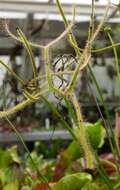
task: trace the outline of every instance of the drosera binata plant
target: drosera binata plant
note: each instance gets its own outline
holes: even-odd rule
[[[79,63],[77,69],[76,69],[74,74],[68,87],[64,92],[59,89],[53,85],[52,78],[52,74],[50,62],[50,52],[49,54],[50,49],[53,45],[57,43],[71,31],[71,29],[73,25],[73,23],[70,24],[69,23],[65,31],[56,39],[48,44],[44,46],[39,46],[39,48],[42,48],[44,53],[45,67],[46,82],[45,80],[46,88],[45,90],[45,84],[44,86],[44,90],[36,88],[37,89],[33,91],[32,95],[25,89],[23,92],[24,96],[28,99],[26,100],[14,107],[8,110],[1,112],[0,115],[1,118],[8,116],[22,109],[32,103],[36,101],[43,96],[45,95],[43,94],[49,91],[50,92],[56,93],[59,95],[63,97],[67,97],[70,98],[71,102],[73,102],[73,104],[77,112],[76,111],[77,115],[78,125],[81,131],[82,137],[80,141],[81,146],[83,146],[83,148],[85,155],[86,159],[87,167],[93,167],[93,161],[92,154],[89,147],[88,142],[86,142],[86,137],[82,123],[82,116],[79,105],[77,101],[76,97],[72,90],[75,84],[75,82],[77,78],[76,77],[79,73],[79,71],[83,69],[89,61],[90,57],[89,55],[89,58],[85,58],[84,63],[80,66],[81,63]],[[35,65],[34,58],[31,48],[32,43],[29,43],[25,36],[19,28],[17,28],[17,30],[19,37],[16,37],[10,34],[12,33],[9,31],[7,24],[6,23],[6,28],[9,34],[15,39],[23,43],[30,57],[31,62],[33,67],[34,79],[34,81],[37,77],[37,70]],[[20,84],[21,82],[23,87],[24,83],[21,78],[20,80],[14,73],[14,77],[19,80]],[[70,33],[70,39],[73,43],[75,40],[75,39]],[[75,135],[71,131],[70,127],[69,130],[74,138],[75,138]],[[8,71],[12,73],[11,69],[7,67]],[[60,4],[57,5],[60,7]],[[78,51],[77,49],[77,53],[78,55]],[[2,60],[1,63],[3,64]]]
[[[18,37],[17,37],[10,32],[7,23],[6,24],[6,29],[9,35],[14,39],[21,42],[23,44],[27,51],[31,61],[33,69],[34,78],[33,78],[36,84],[37,84],[36,81],[38,77],[37,70],[34,58],[31,47],[38,47],[42,49],[43,49],[44,53],[45,67],[45,72],[46,82],[45,80],[46,87],[46,89],[44,84],[44,90],[41,88],[40,90],[37,85],[34,91],[33,91],[32,95],[25,89],[23,89],[23,93],[27,100],[25,100],[21,103],[10,109],[0,112],[0,117],[2,118],[10,115],[18,111],[23,109],[23,108],[36,101],[47,92],[49,91],[57,93],[61,96],[63,97],[67,97],[70,99],[74,106],[76,112],[78,124],[79,129],[80,127],[81,133],[82,135],[80,139],[82,139],[80,143],[86,155],[86,160],[87,160],[88,167],[92,167],[92,163],[91,158],[92,160],[92,154],[88,152],[90,152],[89,144],[86,139],[87,139],[84,130],[83,121],[81,112],[80,107],[74,92],[74,88],[76,84],[77,79],[81,70],[89,63],[91,56],[91,51],[90,53],[91,45],[95,39],[101,28],[103,24],[109,8],[109,6],[108,5],[103,18],[103,19],[98,26],[94,34],[88,40],[86,44],[85,48],[82,53],[80,51],[75,38],[73,34],[71,28],[72,30],[73,23],[69,24],[66,18],[60,2],[57,0],[56,2],[59,9],[61,15],[62,15],[66,29],[58,38],[44,46],[32,43],[28,41],[22,31],[18,28],[17,29]],[[66,89],[62,91],[54,86],[52,80],[52,75],[55,74],[51,71],[50,54],[50,48],[60,41],[64,36],[68,35],[68,40],[75,50],[77,59],[78,59],[78,64],[72,74],[70,82]],[[19,77],[7,66],[1,61],[0,62],[1,64],[6,67],[9,72],[18,80],[21,84],[23,87],[26,83]],[[88,155],[90,155],[91,154],[91,155],[88,159]]]
[[[78,79],[81,72],[84,68],[88,67],[92,78],[96,86],[101,98],[101,101],[105,107],[107,118],[109,118],[109,115],[101,93],[99,85],[96,80],[91,68],[89,64],[91,59],[92,53],[95,53],[113,48],[114,53],[118,79],[118,87],[120,82],[120,80],[118,64],[118,60],[115,47],[119,45],[114,43],[108,31],[107,32],[111,45],[107,47],[101,49],[95,50],[92,47],[94,42],[100,31],[103,27],[106,20],[107,20],[108,12],[110,7],[110,3],[109,1],[102,19],[95,29],[94,22],[95,8],[95,4],[94,0],[92,0],[91,10],[91,15],[90,22],[88,30],[88,37],[84,49],[81,49],[78,45],[75,37],[72,31],[72,27],[74,26],[75,14],[75,6],[73,9],[73,22],[68,22],[65,16],[64,11],[59,0],[56,0],[56,4],[63,19],[65,27],[65,31],[57,38],[51,42],[44,46],[29,41],[19,27],[17,31],[18,36],[15,36],[9,29],[7,22],[5,22],[5,26],[6,30],[11,37],[15,40],[23,44],[27,52],[30,59],[30,63],[32,64],[33,72],[33,78],[30,82],[26,84],[24,80],[14,72],[0,59],[0,62],[15,79],[19,81],[24,96],[24,100],[20,103],[12,108],[10,108],[0,111],[0,118],[5,118],[21,140],[25,148],[24,142],[14,126],[7,117],[23,109],[27,106],[39,100],[44,101],[48,104],[56,115],[61,121],[72,136],[74,140],[78,142],[83,151],[86,163],[86,167],[93,169],[94,165],[94,158],[96,158],[97,166],[98,166],[98,170],[106,183],[109,189],[113,190],[114,189],[109,178],[103,168],[96,152],[92,149],[87,136],[84,124],[83,116],[82,115],[80,106],[77,98],[75,94],[75,88]],[[60,43],[60,40],[67,36],[68,41],[75,51],[75,56],[77,60],[77,63],[74,70],[64,69],[64,71],[60,71],[54,72],[51,66],[52,65],[51,60],[51,50],[56,44]],[[79,131],[78,137],[69,126],[56,108],[51,104],[47,101],[46,96],[47,93],[54,93],[61,97],[72,104],[74,108],[74,112],[76,117],[75,125]],[[36,48],[40,48],[44,53],[45,73],[38,73],[32,48]],[[69,84],[62,90],[58,87],[54,85],[53,80],[54,76],[62,76],[66,74],[71,75],[70,79]],[[111,137],[109,135],[109,140],[113,153],[115,157],[120,158],[120,154],[117,148],[116,142],[114,138],[114,134],[110,124],[109,128],[114,141],[111,141]],[[39,83],[41,79],[44,79],[44,82],[41,86]],[[114,152],[114,146],[117,149]],[[118,172],[120,167],[118,163]],[[32,83],[32,88],[30,84],[30,83]]]

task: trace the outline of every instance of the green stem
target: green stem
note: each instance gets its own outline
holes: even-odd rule
[[[75,69],[74,74],[73,72],[72,78],[69,85],[68,86],[66,90],[66,93],[70,93],[74,88],[74,87],[76,84],[78,77],[80,73],[80,71],[82,67],[82,66],[86,65],[85,66],[89,63],[91,57],[90,53],[87,52],[89,52],[88,49],[90,48],[86,47],[82,55],[81,56],[81,57],[76,68]]]
[[[51,76],[52,71],[51,73],[50,62],[49,51],[49,47],[46,47],[44,50],[44,56],[45,64],[45,68],[47,80],[49,86],[49,90],[52,91],[53,91],[53,87],[52,74]]]
[[[119,92],[119,99],[120,97],[120,76],[119,67],[119,63],[117,51],[116,47],[114,46],[114,42],[110,33],[111,32],[107,32],[109,39],[112,45],[114,54],[115,62],[116,69],[117,73],[117,80]]]
[[[75,134],[74,134],[73,130],[64,119],[63,117],[55,107],[52,103],[49,102],[46,98],[42,96],[42,99],[53,112],[60,120],[63,125],[69,132],[75,141],[78,141]]]
[[[50,62],[49,49],[49,45],[48,47],[46,46],[45,50],[44,48],[44,53],[45,67],[46,75],[46,79],[48,83],[50,93],[51,92],[56,93],[63,97],[65,96],[64,92],[56,87],[54,86],[52,76],[53,78],[53,74],[50,67],[51,67]]]
[[[76,56],[77,54],[79,58],[81,54],[81,51],[80,53],[79,48],[77,42],[73,33],[71,29],[70,32],[68,35],[68,40],[69,42],[75,50],[76,54]],[[69,25],[69,24],[65,16],[65,14],[61,4],[59,0],[56,0],[56,3],[59,10],[60,14],[62,16],[64,23],[66,29]],[[74,18],[74,15],[73,16]]]
[[[0,111],[0,118],[5,118],[3,117],[9,116],[19,111],[20,111],[26,107],[40,99],[41,95],[42,95],[48,91],[46,90],[42,90],[44,91],[41,91],[35,94],[33,97],[23,101],[23,102],[20,103],[15,106],[14,107],[4,111]]]
[[[31,161],[33,164],[36,170],[42,181],[42,182],[46,183],[49,189],[51,190],[51,187],[50,187],[47,179],[43,176],[39,170],[39,169],[31,156],[31,155],[28,148],[27,147],[23,139],[23,138],[19,132],[18,132],[16,128],[13,124],[8,118],[9,117],[5,117],[5,119],[8,123],[12,129],[18,137],[23,145],[25,149],[28,154],[28,155],[31,160]]]
[[[78,142],[80,142],[80,144],[83,150],[86,162],[86,167],[89,168],[93,169],[94,167],[94,159],[91,149],[90,143],[88,141],[87,134],[86,136],[85,126],[83,124],[83,120],[80,108],[80,106],[74,93],[71,93],[70,96],[72,103],[73,103],[77,118],[78,127],[79,133],[78,138]]]
[[[115,157],[117,156],[120,161],[120,155],[116,142],[114,133],[110,119],[109,113],[105,102],[103,98],[101,90],[98,83],[92,70],[89,64],[88,67],[88,68],[91,75],[92,79],[93,80],[95,85],[100,98],[100,100],[104,108],[106,117],[107,119],[109,129],[106,128],[107,132],[108,135],[109,133],[109,136],[108,137],[111,149],[112,152]],[[118,173],[120,170],[118,165],[117,163]]]
[[[6,64],[1,60],[0,59],[0,64],[1,64],[6,68],[9,73],[13,75],[14,78],[18,80],[21,84],[22,85],[26,84],[25,83],[12,69]]]
[[[113,184],[111,182],[105,170],[102,165],[98,155],[96,151],[94,154],[95,154],[96,161],[96,165],[99,173],[107,186],[108,186],[109,190],[114,190]]]
[[[36,78],[38,76],[37,69],[34,57],[31,47],[30,43],[29,43],[24,34],[20,29],[21,28],[17,28],[17,31],[20,37],[20,38],[24,45],[29,55],[31,62],[33,70],[34,78]]]

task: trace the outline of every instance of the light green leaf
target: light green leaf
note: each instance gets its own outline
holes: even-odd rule
[[[20,158],[19,158],[17,150],[17,146],[15,145],[16,146],[12,146],[12,147],[8,149],[8,153],[9,153],[13,162],[20,164],[21,162]]]
[[[11,183],[10,183],[6,185],[5,186],[3,189],[4,190],[19,190],[19,185],[18,181],[16,181]]]
[[[100,121],[99,121],[94,124],[87,124],[86,127],[86,131],[89,138],[90,143],[93,149],[95,150],[99,148],[101,148],[104,143],[104,141],[106,133],[105,129],[102,125]]]
[[[101,187],[100,188],[97,184],[93,183],[89,182],[91,183],[87,183],[83,188],[82,186],[81,190],[102,190]],[[106,188],[106,190],[107,190],[107,189]]]
[[[84,173],[75,173],[77,174],[68,175],[59,180],[58,183],[57,183],[53,186],[52,190],[81,190],[82,187],[87,183],[93,180],[92,179],[92,178],[90,174]]]

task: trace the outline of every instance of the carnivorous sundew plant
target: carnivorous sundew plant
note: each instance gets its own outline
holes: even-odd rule
[[[32,64],[33,78],[28,82],[23,79],[10,68],[7,64],[0,60],[0,64],[4,66],[9,73],[19,82],[22,93],[24,98],[23,101],[14,106],[9,108],[5,107],[5,109],[0,112],[0,118],[6,120],[18,136],[23,144],[31,159],[37,171],[42,182],[47,184],[47,189],[60,190],[66,189],[73,190],[101,189],[94,184],[90,185],[87,185],[91,183],[92,179],[91,175],[82,173],[73,174],[60,180],[56,185],[51,187],[47,180],[43,175],[35,163],[30,154],[20,134],[17,129],[10,120],[10,116],[22,110],[26,107],[38,101],[43,101],[46,105],[50,107],[54,114],[56,115],[63,125],[70,133],[73,139],[73,143],[70,147],[66,152],[71,154],[69,159],[67,161],[72,162],[76,157],[72,157],[71,150],[73,151],[72,147],[75,147],[77,151],[73,153],[78,153],[79,147],[81,151],[80,155],[84,158],[84,164],[86,169],[92,170],[96,167],[99,174],[106,185],[106,188],[111,190],[120,188],[120,153],[119,148],[113,128],[111,122],[108,109],[104,100],[99,83],[96,79],[93,71],[91,65],[91,57],[99,52],[104,53],[110,49],[114,50],[113,51],[115,66],[117,74],[117,82],[120,96],[120,77],[118,56],[118,52],[117,50],[120,44],[119,43],[115,43],[112,37],[112,29],[106,26],[109,19],[109,10],[112,4],[109,0],[106,6],[103,17],[99,22],[95,18],[95,2],[96,1],[92,0],[91,7],[91,13],[87,37],[85,47],[81,48],[73,32],[73,28],[75,24],[75,19],[77,6],[73,6],[73,19],[70,23],[66,17],[62,6],[59,0],[56,0],[56,5],[64,23],[65,29],[62,34],[52,41],[45,45],[43,45],[29,41],[25,35],[19,27],[16,27],[17,35],[12,33],[9,28],[9,22],[5,20],[5,29],[10,37],[14,40],[21,44],[26,49],[29,59],[31,66]],[[98,122],[94,125],[90,124],[86,124],[83,118],[79,101],[75,90],[79,76],[85,68],[90,75],[90,78],[87,80],[92,80],[95,85],[100,98],[100,101],[103,106],[105,110],[105,114],[107,121],[104,118],[96,98],[93,93],[91,87],[90,89],[99,112],[102,120],[104,124],[105,128]],[[98,148],[102,146],[105,133],[107,135],[113,156],[116,161],[115,167],[117,171],[116,184],[107,173],[98,155]],[[70,45],[74,49],[75,55],[73,58],[73,62],[67,60],[67,66],[63,64],[60,68],[56,70],[55,67],[57,63],[53,64],[52,59],[52,50],[54,46],[59,44],[63,38],[66,38]],[[71,115],[73,128],[64,120],[64,118],[54,104],[50,102],[47,98],[47,94],[53,94],[59,99],[64,101]],[[44,58],[44,69],[43,73],[39,72],[37,68],[33,51],[34,48],[39,48],[43,52]],[[94,44],[98,36],[101,31],[107,36],[108,41],[110,44],[109,46],[98,49],[94,49]],[[57,85],[53,82],[55,77],[59,78],[61,81],[61,85]],[[69,75],[69,81],[64,77]],[[71,67],[71,65],[74,61],[74,67]],[[72,185],[65,185],[65,182]],[[65,157],[65,153],[61,156]],[[98,138],[96,141],[96,135]]]

